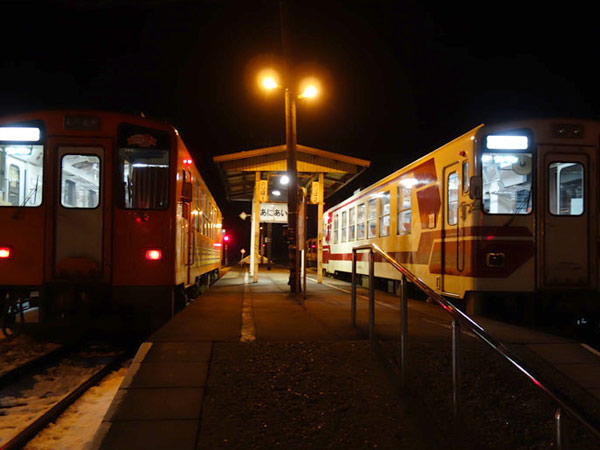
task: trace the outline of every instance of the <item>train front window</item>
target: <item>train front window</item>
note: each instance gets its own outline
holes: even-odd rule
[[[549,188],[549,207],[551,214],[555,215],[570,216],[577,216],[583,214],[584,208],[584,169],[582,164],[571,162],[555,162],[550,164],[548,176]]]
[[[489,214],[511,214],[522,215],[529,214],[532,210],[532,153],[510,152],[503,151],[501,152],[486,152],[482,156],[483,204],[485,212]]]
[[[120,194],[119,202],[121,207],[128,209],[166,209],[168,205],[169,179],[169,150],[130,148],[119,148],[118,155],[118,165],[120,184]]]
[[[20,145],[9,144],[0,146],[0,206],[19,207],[36,207],[41,205],[42,201],[43,171],[44,149],[42,145]]]
[[[91,209],[95,208],[99,205],[100,197],[100,159],[98,156],[86,154],[68,154],[62,157],[61,164],[61,205],[66,208]]]

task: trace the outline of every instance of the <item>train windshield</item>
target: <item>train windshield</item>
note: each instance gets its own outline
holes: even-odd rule
[[[36,207],[42,204],[44,147],[40,145],[29,145],[0,144],[0,206],[25,207]]]
[[[499,151],[483,153],[482,159],[483,201],[484,211],[489,214],[529,214],[532,210],[532,153]]]
[[[119,145],[117,153],[117,176],[119,180],[118,201],[119,206],[126,209],[164,209],[168,208],[169,182],[169,159],[170,137],[167,132],[124,123],[119,126],[118,135]]]

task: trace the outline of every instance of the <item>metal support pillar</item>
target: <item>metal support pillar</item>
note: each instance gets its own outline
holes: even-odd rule
[[[319,175],[319,191],[320,189],[319,197],[318,210],[317,220],[318,226],[317,251],[317,279],[318,283],[322,283],[323,279],[323,211],[324,204],[323,200],[324,178],[324,173],[320,172]]]
[[[255,186],[254,190],[252,214],[251,249],[251,274],[253,278],[253,283],[258,283],[258,270],[259,246],[260,218],[259,207],[260,209],[259,187],[261,176],[261,172],[255,172]]]

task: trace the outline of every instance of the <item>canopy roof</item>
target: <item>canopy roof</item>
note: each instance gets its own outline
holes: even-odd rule
[[[234,201],[251,201],[254,190],[255,172],[261,172],[266,174],[261,178],[270,180],[269,189],[277,189],[278,175],[284,175],[287,170],[287,151],[285,145],[270,147],[216,156],[212,159],[219,167],[224,180],[228,199]],[[297,144],[297,160],[298,182],[299,186],[306,187],[310,181],[318,181],[318,173],[324,173],[324,198],[326,199],[351,181],[370,166],[370,161],[343,155]]]

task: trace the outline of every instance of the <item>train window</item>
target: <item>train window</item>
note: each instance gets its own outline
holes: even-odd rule
[[[200,212],[200,195],[201,189],[200,185],[198,181],[196,181],[194,193],[194,209],[193,213],[194,219],[194,228],[196,232],[199,232]]]
[[[447,221],[449,225],[456,225],[458,221],[458,201],[459,181],[457,172],[453,172],[448,175],[447,184]]]
[[[468,161],[464,161],[462,165],[462,182],[463,192],[465,193],[469,192],[470,185],[469,168],[469,163]]]
[[[343,211],[342,213],[341,226],[341,242],[346,242],[347,221],[347,211]]]
[[[100,159],[97,155],[83,154],[65,154],[61,160],[61,205],[66,208],[91,209],[98,207],[100,199],[100,177],[101,169]]]
[[[333,239],[334,237],[333,243],[336,244],[338,243],[338,235],[339,231],[338,226],[339,225],[338,218],[338,214],[335,214],[333,218],[333,231],[334,229],[333,235]]]
[[[368,234],[368,238],[372,238],[376,237],[377,216],[376,205],[377,205],[376,198],[368,200],[368,212],[367,210],[368,217],[367,224]]]
[[[356,218],[355,214],[356,210],[355,207],[353,207],[349,209],[348,226],[348,241],[353,241],[355,238],[355,220]]]
[[[583,214],[584,210],[584,168],[582,164],[571,162],[552,162],[549,167],[548,179],[549,185],[549,207],[551,214],[555,215],[572,216],[577,216]]]
[[[358,240],[365,239],[365,220],[366,216],[365,211],[365,205],[366,204],[362,203],[358,205],[357,214],[357,238]]]
[[[500,153],[493,153],[489,152],[482,155],[482,184],[484,213],[493,214],[529,214],[532,210],[532,157],[531,153],[504,152]]]
[[[4,206],[21,207],[36,207],[40,205],[42,201],[43,171],[43,146],[39,145],[0,145],[0,207]]]
[[[382,237],[389,236],[390,232],[390,191],[386,191],[379,197],[380,207],[379,228],[380,236]]]
[[[397,234],[409,234],[411,231],[411,187],[400,184],[398,187],[397,210]]]

